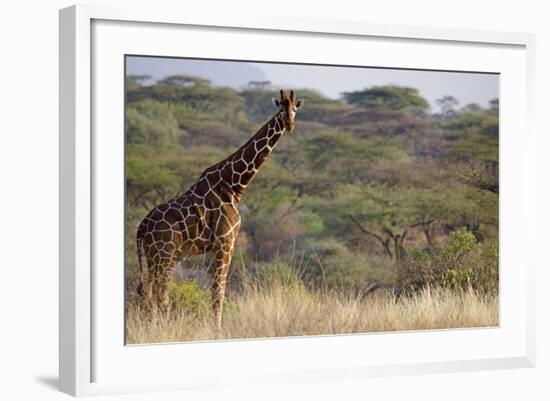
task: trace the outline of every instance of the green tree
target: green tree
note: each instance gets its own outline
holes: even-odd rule
[[[436,99],[436,104],[440,107],[442,115],[448,116],[454,114],[456,106],[460,103],[459,102],[455,97],[448,95],[446,95],[439,99]]]
[[[126,78],[126,90],[128,91],[132,91],[137,89],[144,85],[145,82],[151,80],[151,76],[149,75],[144,74],[142,75],[127,75]]]
[[[180,134],[180,131],[176,120],[172,114],[170,106],[153,100],[143,100],[143,101],[131,103],[127,108],[126,117],[126,139],[129,144],[140,144],[161,145],[172,144],[176,142]]]
[[[211,82],[207,79],[186,75],[173,75],[166,77],[158,82],[159,84],[172,86],[183,87],[206,86],[210,86]]]
[[[383,107],[391,109],[404,109],[413,108],[423,110],[428,109],[429,105],[425,99],[419,95],[418,90],[414,88],[389,85],[387,86],[374,86],[370,88],[359,91],[347,92],[343,92],[343,98],[347,103],[366,108]]]

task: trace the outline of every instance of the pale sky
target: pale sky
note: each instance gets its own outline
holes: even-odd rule
[[[217,86],[228,86],[238,89],[245,88],[249,81],[260,80],[270,80],[274,89],[310,88],[315,89],[330,98],[339,98],[342,92],[359,90],[376,85],[397,85],[417,88],[420,94],[430,102],[433,110],[437,110],[435,100],[449,94],[459,100],[459,107],[474,102],[486,108],[489,100],[499,97],[499,76],[495,74],[392,69],[357,67],[264,63],[232,61],[204,60],[137,56],[128,56],[127,61],[127,74],[144,74],[151,75],[155,81],[169,75],[182,74],[194,75],[209,79]]]

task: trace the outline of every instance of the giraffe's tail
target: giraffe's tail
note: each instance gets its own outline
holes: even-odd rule
[[[136,240],[137,254],[140,271],[140,279],[137,288],[137,292],[140,297],[143,297],[145,293],[145,285],[144,281],[145,277],[144,278],[145,273],[143,267],[142,261],[143,253],[143,232],[142,225],[140,225],[137,231],[136,236]]]

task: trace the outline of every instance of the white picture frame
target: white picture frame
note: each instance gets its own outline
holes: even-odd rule
[[[351,378],[535,366],[534,258],[529,256],[530,243],[515,236],[512,231],[535,226],[535,139],[532,127],[534,104],[534,36],[529,34],[382,25],[354,22],[298,20],[250,15],[228,20],[214,12],[208,16],[186,15],[184,10],[171,10],[79,5],[60,10],[60,367],[60,390],[76,396],[100,394],[211,388],[221,386]],[[105,251],[98,252],[98,231],[105,227],[102,200],[97,197],[120,183],[120,175],[112,174],[113,180],[104,186],[105,170],[118,169],[123,154],[115,141],[111,147],[93,137],[107,123],[122,136],[123,106],[120,92],[108,107],[96,99],[106,96],[102,88],[120,90],[120,81],[110,81],[110,75],[102,72],[111,62],[121,63],[120,54],[158,51],[164,55],[175,56],[175,44],[160,39],[192,29],[195,36],[204,39],[205,48],[223,31],[233,43],[261,34],[268,38],[295,37],[305,41],[338,40],[344,53],[347,43],[372,42],[374,53],[381,42],[388,46],[406,45],[428,55],[437,51],[443,59],[446,52],[469,54],[458,69],[491,71],[503,74],[501,85],[501,180],[504,185],[501,194],[501,261],[516,265],[516,271],[505,267],[501,284],[501,325],[497,328],[412,333],[330,336],[306,338],[211,342],[134,347],[125,347],[119,328],[110,330],[108,325],[120,320],[120,312],[107,312],[104,300],[121,303],[119,279],[94,270]],[[170,370],[172,354],[182,352],[191,367],[178,377],[159,370],[140,377],[132,367],[147,366],[164,361]],[[403,54],[396,54],[394,60],[387,53],[386,66],[443,69],[453,60],[441,60],[436,66],[429,58],[403,60]],[[235,367],[221,363],[218,371],[210,370],[213,355],[225,355],[224,359],[240,360]],[[219,58],[247,58],[225,42],[225,53],[218,49]],[[398,357],[374,352],[388,344],[387,337]],[[369,359],[359,352],[345,353],[345,349],[370,349]],[[411,343],[421,353],[407,352]],[[524,133],[519,142],[512,131]],[[491,60],[483,60],[487,51],[492,51]],[[115,238],[120,227],[112,222]],[[98,301],[95,291],[101,291],[102,300]],[[270,361],[271,367],[261,365],[262,361]],[[115,249],[108,256],[116,260]],[[317,360],[321,348],[326,353]],[[461,343],[470,344],[468,352]],[[121,271],[123,265],[113,262]]]

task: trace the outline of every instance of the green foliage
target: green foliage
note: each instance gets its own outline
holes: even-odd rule
[[[175,190],[178,183],[178,178],[167,164],[167,159],[159,157],[158,148],[148,145],[137,145],[127,144],[126,167],[126,186],[128,197],[129,207],[142,205],[146,207],[157,199]]]
[[[188,314],[198,316],[209,312],[211,303],[211,296],[210,291],[195,280],[178,282],[174,281],[170,283],[170,294],[172,302],[172,307],[177,310],[182,310]]]
[[[244,100],[243,106],[247,113],[254,122],[262,122],[268,119],[276,110],[271,98],[277,95],[272,90],[262,89],[258,88],[256,89],[250,89],[244,90],[241,94]]]
[[[354,181],[357,179],[364,181],[368,181],[368,168],[371,163],[378,159],[382,159],[389,160],[393,162],[400,162],[407,161],[409,157],[406,151],[396,142],[389,140],[384,140],[377,138],[369,138],[361,139],[349,133],[340,133],[336,135],[331,133],[315,135],[303,142],[303,152],[307,152],[309,160],[313,168],[320,168],[324,167],[333,171],[335,175],[342,177],[347,181]]]
[[[139,102],[133,103],[127,107],[126,122],[126,133],[127,143],[132,144],[165,145],[176,142],[180,133],[178,126],[177,121],[172,114],[171,106],[151,100],[145,100]]]
[[[276,109],[272,102],[272,98],[278,96],[278,92],[274,92],[273,90],[258,88],[246,89],[239,94],[244,98],[244,103],[243,108],[253,121],[260,122],[267,120],[273,115]],[[303,99],[308,106],[309,110],[316,107],[319,107],[339,105],[339,102],[326,98],[316,91],[308,89],[302,89],[298,88],[296,91],[299,97]]]
[[[460,113],[456,113],[452,116],[440,122],[440,126],[445,138],[449,141],[449,157],[454,160],[461,161],[479,160],[488,163],[498,163],[498,150],[499,120],[498,113],[495,114],[492,110],[489,112],[482,110],[473,110],[471,107],[463,109]]]
[[[469,105],[463,112],[459,119],[453,119],[448,126],[448,129],[464,133],[475,132],[479,132],[479,134],[491,137],[497,137],[499,132],[498,116],[490,113],[486,113],[482,110],[478,108],[474,108]]]
[[[158,84],[175,86],[185,88],[183,87],[205,86],[210,86],[210,81],[206,79],[196,77],[187,75],[173,75],[164,78],[158,82]]]
[[[126,90],[129,91],[133,91],[139,89],[145,82],[150,80],[151,76],[147,75],[143,74],[145,75],[127,75],[126,78]]]
[[[417,291],[428,285],[455,289],[459,288],[465,290],[469,288],[488,293],[498,293],[498,247],[496,242],[485,244],[478,243],[474,235],[469,231],[462,230],[451,233],[446,245],[442,247],[430,247],[423,249],[414,249],[408,252],[405,264],[400,272],[398,278],[401,288],[405,291]]]
[[[436,100],[436,103],[441,109],[442,114],[447,115],[451,115],[455,112],[455,108],[459,103],[457,99],[452,96],[444,96],[441,98]]]
[[[240,109],[243,103],[243,99],[233,89],[222,87],[211,87],[208,81],[198,78],[194,78],[194,84],[184,86],[181,82],[180,77],[176,77],[172,82],[171,78],[168,83],[159,83],[155,85],[141,86],[135,89],[127,91],[127,100],[130,104],[138,102],[142,100],[152,100],[170,105],[179,104],[184,104],[199,111],[216,114],[227,118]]]
[[[323,228],[324,228],[323,217],[315,211],[308,209],[302,209],[299,213],[301,223],[304,225],[304,232],[306,235],[310,235],[322,232]]]
[[[375,255],[362,255],[352,250],[344,243],[332,238],[327,238],[312,242],[305,253],[304,268],[307,274],[316,285],[328,288],[338,288],[350,290],[364,291],[373,283],[390,284],[394,279],[394,272],[389,259]]]
[[[418,94],[418,90],[413,88],[394,86],[376,86],[360,91],[347,92],[343,93],[344,100],[351,104],[366,108],[381,107],[386,107],[392,109],[396,109],[417,108],[423,110],[427,109],[429,106],[428,102]]]

